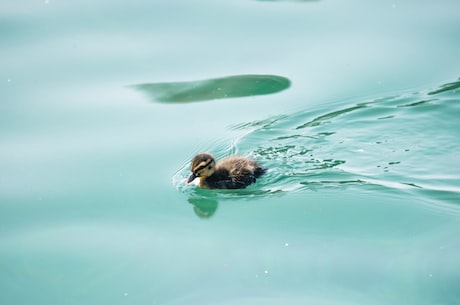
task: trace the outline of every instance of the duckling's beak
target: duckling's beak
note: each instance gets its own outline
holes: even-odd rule
[[[192,172],[188,178],[187,178],[186,182],[187,184],[192,182],[196,177],[197,179],[197,176]]]

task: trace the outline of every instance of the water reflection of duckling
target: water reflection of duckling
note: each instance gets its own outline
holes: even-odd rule
[[[191,170],[192,172],[186,182],[189,183],[193,182],[199,187],[211,189],[237,189],[244,188],[256,181],[256,179],[264,173],[266,169],[260,166],[256,161],[240,156],[232,156],[224,159],[217,163],[212,155],[208,153],[200,153],[193,158],[191,165]]]

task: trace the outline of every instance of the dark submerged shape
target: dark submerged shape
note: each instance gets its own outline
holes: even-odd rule
[[[152,83],[147,83],[134,85],[133,87],[147,94],[154,102],[169,103],[184,103],[205,101],[229,98],[236,98],[272,94],[282,91],[290,87],[291,83],[289,79],[278,75],[264,75],[251,74],[247,75],[236,75],[202,80],[182,82]]]
[[[200,153],[193,158],[191,165],[191,170],[192,172],[186,182],[188,183],[193,182],[199,187],[213,189],[239,189],[244,188],[253,183],[256,182],[256,178],[260,177],[266,170],[255,161],[241,156],[233,156],[225,158],[218,163],[216,163],[215,158],[209,153]]]

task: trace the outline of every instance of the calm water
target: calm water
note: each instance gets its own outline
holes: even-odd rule
[[[355,1],[204,1],[136,1],[131,3],[108,1],[51,1],[3,1],[0,8],[0,304],[341,304],[460,304],[460,174],[457,163],[460,146],[460,5],[459,1],[397,1],[366,3]],[[248,189],[233,191],[200,190],[185,184],[190,159],[199,151],[212,151],[218,158],[237,153],[257,159],[270,170]]]

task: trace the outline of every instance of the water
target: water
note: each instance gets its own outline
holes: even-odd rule
[[[457,1],[360,3],[356,1],[210,1],[62,2],[48,1],[0,3],[0,141],[0,304],[286,304],[459,304],[460,176],[456,162],[459,149],[460,77],[459,5]],[[211,151],[219,158],[236,153],[251,156],[269,168],[266,174],[246,190],[203,191],[183,183],[191,157],[199,151]]]

